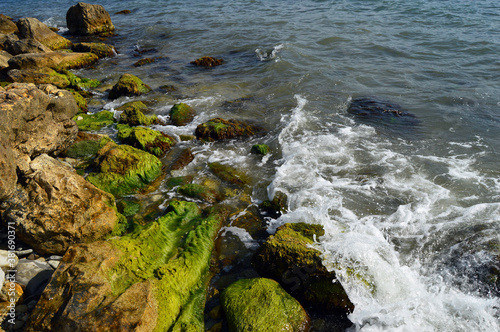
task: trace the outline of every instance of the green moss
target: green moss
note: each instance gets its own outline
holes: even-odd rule
[[[108,142],[112,141],[108,136],[104,136],[99,140],[88,140],[80,141],[72,145],[65,153],[67,157],[78,159],[89,159],[95,156],[100,149]]]
[[[259,207],[265,212],[274,218],[278,218],[282,214],[286,213],[288,209],[287,201],[288,199],[287,195],[277,190],[272,201],[266,200],[261,203]]]
[[[161,156],[175,144],[175,139],[159,131],[143,127],[136,127],[132,128],[128,126],[120,125],[120,128],[118,132],[118,138],[125,143],[150,153],[156,156]]]
[[[136,111],[143,112],[141,113],[147,112],[148,108],[142,101],[131,101],[133,102],[128,102],[117,108],[116,110],[121,111]]]
[[[246,136],[254,135],[257,129],[254,127],[237,120],[226,120],[219,118],[215,118],[208,121],[197,126],[195,133],[197,138],[203,141],[215,141],[234,138]]]
[[[191,122],[196,114],[193,108],[188,105],[184,103],[179,103],[174,105],[171,109],[169,113],[171,122],[176,126],[184,126]]]
[[[5,87],[13,83],[9,82],[2,81],[1,83],[0,81],[0,87]]]
[[[88,175],[86,179],[97,187],[116,196],[123,196],[134,192],[144,187],[156,179],[162,173],[162,163],[154,156],[148,153],[129,146],[123,145],[119,146],[114,143],[107,143],[98,153],[98,157],[95,162],[96,166],[100,169],[100,173],[92,173]]]
[[[146,64],[155,62],[155,59],[151,58],[145,58],[141,59],[134,63],[133,65],[136,67],[142,66]]]
[[[241,186],[249,185],[251,181],[249,176],[241,171],[234,168],[234,167],[214,162],[216,163],[209,163],[208,165],[211,171],[218,177],[222,180],[236,185]]]
[[[114,99],[118,98],[122,96],[136,96],[144,94],[150,92],[151,88],[147,85],[142,82],[139,78],[133,75],[129,74],[123,74],[120,78],[116,85],[115,84],[109,93],[109,99]]]
[[[181,176],[179,177],[173,177],[168,179],[166,185],[170,188],[181,186],[185,185],[189,183],[193,180],[193,177],[191,176]]]
[[[73,96],[74,97],[79,109],[79,113],[86,113],[88,109],[87,102],[83,96],[79,93],[73,89],[66,89],[71,92]]]
[[[277,282],[270,279],[262,278],[256,278],[254,279],[242,279],[232,284],[222,292],[221,302],[226,315],[227,320],[230,331],[246,332],[255,331],[308,331],[310,322],[307,314],[298,301],[288,294]]]
[[[107,111],[102,111],[92,114],[78,114],[72,119],[77,123],[79,130],[86,131],[94,130],[98,130],[103,127],[108,126],[114,123],[114,113]]]
[[[66,76],[70,83],[70,87],[71,87],[79,91],[80,90],[89,90],[87,89],[98,87],[101,83],[99,80],[95,79],[91,79],[78,76],[68,70],[62,70],[60,75],[62,75]]]
[[[203,200],[209,203],[214,203],[220,200],[221,198],[219,194],[216,191],[202,185],[193,183],[191,184],[187,184],[179,187],[178,192],[184,195],[189,197],[198,199]]]
[[[266,144],[256,144],[252,146],[251,152],[256,154],[265,155],[269,153],[270,153],[270,147]]]
[[[139,125],[148,126],[152,124],[158,124],[160,119],[155,115],[149,116],[145,116],[140,110],[136,109],[129,109],[129,108],[124,110],[120,117],[120,123],[127,124],[131,126],[137,126]]]
[[[128,217],[132,216],[136,214],[140,211],[141,207],[142,206],[138,203],[134,201],[124,199],[120,201],[117,205],[118,211],[125,216]]]
[[[72,69],[76,69],[88,66],[98,61],[98,59],[99,59],[97,55],[92,53],[84,53],[79,57],[73,60],[64,60],[59,63],[54,69],[59,72],[65,70]]]

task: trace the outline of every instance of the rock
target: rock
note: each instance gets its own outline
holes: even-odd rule
[[[215,118],[208,121],[197,126],[195,133],[197,138],[201,140],[210,142],[254,135],[258,130],[256,127],[249,125],[237,120],[226,120],[219,118]]]
[[[191,64],[193,64],[197,66],[209,67],[213,67],[221,65],[224,61],[223,59],[217,59],[212,57],[206,56],[205,56],[191,62]]]
[[[322,263],[321,252],[311,247],[314,237],[323,235],[324,231],[321,225],[317,225],[301,223],[286,224],[278,228],[275,234],[270,236],[267,240],[258,250],[253,258],[253,265],[262,276],[276,280],[293,296],[299,300],[302,304],[306,304],[326,313],[335,313],[343,316],[353,311],[354,306],[347,296],[342,286],[336,278],[335,272],[328,272]]]
[[[72,50],[75,52],[89,52],[95,54],[100,58],[111,57],[112,57],[118,54],[114,46],[103,43],[79,43],[73,45]]]
[[[112,140],[108,136],[102,135],[96,135],[96,138],[85,139],[81,139],[76,142],[64,152],[64,156],[71,158],[87,160],[93,158],[103,146]],[[82,132],[79,132],[79,137]]]
[[[11,82],[23,83],[44,84],[50,84],[54,85],[59,88],[67,88],[70,84],[68,77],[63,74],[61,74],[50,68],[46,67],[40,68],[32,68],[20,70],[21,69],[13,69],[8,71],[6,79]]]
[[[191,184],[186,184],[178,188],[179,193],[188,197],[205,201],[211,204],[213,204],[223,199],[223,196],[217,191],[208,187],[199,184],[193,183],[189,183]]]
[[[222,220],[228,216],[222,212],[208,211],[204,215],[194,203],[173,201],[169,206],[165,215],[145,226],[137,228],[134,232],[118,238],[70,247],[40,299],[30,318],[26,331],[102,331],[173,331],[188,330],[199,331],[203,330],[203,317],[204,305],[209,276],[209,265],[215,238],[219,231]]]
[[[46,53],[34,53],[20,54],[13,57],[7,62],[12,69],[26,69],[48,67],[60,71],[68,69],[75,69],[84,67],[95,63],[98,59],[97,55],[90,53],[81,53],[73,52],[69,53],[65,52],[50,52]]]
[[[259,207],[264,213],[275,219],[282,215],[286,213],[288,209],[288,205],[287,202],[288,198],[286,194],[279,191],[277,191],[274,195],[273,200],[266,200],[261,203]]]
[[[221,299],[222,306],[225,312],[228,324],[229,331],[241,332],[250,331],[309,331],[310,319],[301,304],[291,296],[274,280],[263,278],[255,278],[253,279],[242,279],[232,284],[223,291]]]
[[[156,115],[149,116],[145,116],[141,111],[136,108],[126,108],[120,116],[119,123],[124,124],[131,126],[140,126],[138,125],[148,126],[152,124],[158,124],[161,122]]]
[[[138,96],[150,92],[151,88],[147,85],[142,82],[139,78],[131,74],[123,74],[120,78],[118,82],[114,85],[109,93],[109,98],[114,99],[118,98],[122,96]]]
[[[95,5],[79,2],[79,3],[69,8],[66,15],[67,26],[70,34],[75,35],[109,34],[115,29],[108,12],[100,5]]]
[[[194,156],[191,149],[189,148],[185,148],[180,151],[180,152],[176,157],[170,167],[170,170],[173,171],[182,169],[187,166],[190,162],[194,160]]]
[[[132,128],[126,125],[119,125],[118,138],[124,143],[134,147],[148,152],[158,157],[162,156],[166,152],[176,143],[174,138],[166,134],[159,131],[143,127],[136,127]]]
[[[94,161],[96,168],[101,171],[98,173],[92,173],[87,176],[87,180],[99,188],[108,192],[116,196],[121,196],[133,193],[149,184],[162,174],[162,164],[158,158],[144,151],[125,145],[118,145],[110,141],[99,151],[96,160]]]
[[[15,40],[11,39],[7,40],[4,44],[4,50],[14,56],[19,54],[30,53],[40,53],[51,52],[52,50],[35,39],[30,38],[28,39]]]
[[[19,260],[16,254],[12,251],[4,250],[0,250],[0,269],[4,271],[2,272],[6,272],[9,270],[13,270],[15,269],[17,265]]]
[[[12,59],[12,55],[6,51],[0,50],[0,71],[1,71],[9,67],[9,66],[8,62],[11,57]]]
[[[6,16],[2,14],[0,14],[0,33],[3,34],[7,35],[17,33],[18,31],[17,25],[10,19]]]
[[[53,50],[56,50],[70,47],[72,43],[67,39],[59,35],[51,30],[44,24],[35,18],[22,18],[17,21],[17,26],[19,30],[19,37],[22,39],[34,39],[38,41],[42,44]]]
[[[23,300],[24,294],[23,286],[17,282],[13,282],[7,281],[3,286],[0,292],[0,297],[3,301],[0,304],[0,321],[4,321],[6,317],[10,319],[15,319],[16,315],[14,310],[16,304]]]
[[[70,82],[70,87],[71,87],[81,92],[82,90],[86,90],[97,87],[102,83],[99,80],[82,77],[76,75],[70,71],[66,69],[64,70],[60,70],[60,73],[66,76]]]
[[[191,107],[188,105],[184,103],[180,103],[176,104],[171,108],[169,113],[172,124],[176,126],[184,126],[191,122],[194,118],[196,114],[195,110]]]
[[[78,92],[73,89],[66,89],[71,92],[78,106],[78,112],[81,113],[86,113],[88,110],[88,105],[86,99]]]
[[[32,84],[13,83],[4,89],[0,89],[0,115],[5,125],[0,127],[0,131],[6,135],[5,139],[9,142],[14,153],[16,166],[22,171],[30,171],[29,165],[30,159],[44,153],[55,155],[67,149],[76,137],[78,130],[77,126],[71,119],[77,111],[77,105],[70,92],[58,89],[50,85],[37,87]]]
[[[16,186],[17,180],[16,165],[15,158],[16,155],[12,149],[8,137],[5,133],[0,130],[0,201],[4,200],[11,196],[14,192]]]
[[[121,10],[123,11],[116,12],[115,15],[126,15],[131,13],[131,11],[129,10]]]
[[[146,64],[155,62],[155,59],[153,58],[144,58],[137,61],[133,64],[134,67],[138,67],[142,66]]]
[[[208,165],[210,169],[216,176],[222,180],[235,185],[242,187],[249,185],[251,181],[250,177],[242,171],[235,168],[231,166],[222,164],[217,162],[209,163]]]
[[[95,187],[80,176],[70,167],[57,160],[43,154],[29,163],[32,173],[26,175],[24,188],[17,190],[16,194],[8,200],[9,206],[2,214],[2,219],[6,222],[14,222],[16,229],[16,236],[21,240],[29,244],[40,253],[61,254],[65,252],[70,245],[83,242],[90,242],[100,239],[119,228],[120,217],[117,213],[113,196],[106,193]]]
[[[253,153],[263,155],[270,153],[270,147],[266,144],[256,144],[252,146],[251,151]]]
[[[144,113],[145,113],[148,111],[148,107],[141,101],[131,101],[133,102],[128,102],[124,104],[116,109],[118,111],[138,111]]]
[[[40,295],[50,279],[54,271],[54,269],[48,264],[44,262],[29,260],[25,259],[21,259],[18,264],[16,270],[16,281],[22,285],[26,287],[25,292],[27,296]]]
[[[79,114],[73,117],[73,119],[78,127],[79,130],[87,131],[94,130],[98,130],[104,127],[112,124],[115,122],[113,113],[108,111],[102,111],[97,113],[89,114]]]

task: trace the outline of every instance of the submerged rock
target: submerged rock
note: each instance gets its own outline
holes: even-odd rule
[[[171,108],[169,113],[172,124],[176,126],[184,126],[191,122],[194,118],[196,114],[195,110],[191,107],[188,105],[184,103],[180,103],[176,104]]]
[[[221,65],[224,61],[223,59],[217,59],[212,57],[206,56],[205,56],[191,62],[191,64],[193,64],[197,66],[209,67],[213,67]]]
[[[256,278],[252,279],[242,279],[232,284],[223,291],[221,301],[228,323],[229,331],[239,332],[262,331],[308,331],[310,326],[310,320],[307,314],[298,301],[291,296],[274,280],[263,278]]]
[[[217,191],[213,189],[203,185],[194,183],[191,183],[180,186],[178,189],[178,192],[188,197],[197,199],[205,201],[211,204],[213,204],[223,199],[223,196]]]
[[[151,88],[147,85],[143,83],[141,79],[131,74],[123,74],[120,78],[118,82],[114,85],[109,93],[109,99],[116,99],[122,96],[138,96],[150,92]]]
[[[54,32],[46,25],[35,18],[22,18],[17,22],[17,26],[19,30],[19,37],[22,39],[34,39],[52,50],[56,50],[70,47],[72,43],[67,39]]]
[[[208,269],[215,238],[219,231],[222,221],[228,216],[222,211],[208,211],[204,216],[195,203],[172,201],[166,214],[157,220],[123,237],[70,248],[63,258],[31,316],[27,331],[90,331],[108,330],[125,331],[203,331],[203,313],[209,274]]]
[[[264,213],[275,219],[287,212],[288,208],[288,203],[287,205],[288,198],[286,194],[277,190],[272,200],[266,200],[261,203],[259,207]]]
[[[195,133],[197,138],[201,140],[211,142],[220,140],[229,139],[254,135],[258,130],[257,128],[253,126],[237,120],[225,120],[221,118],[215,118],[208,121],[197,126]]]
[[[253,153],[263,155],[270,153],[270,147],[266,144],[256,144],[252,146],[251,151]]]
[[[103,111],[92,114],[79,114],[72,118],[77,124],[79,130],[87,131],[94,130],[98,130],[104,127],[112,124],[115,122],[113,113],[109,111]]]
[[[216,162],[208,164],[209,169],[220,179],[229,183],[242,187],[249,185],[251,181],[250,177],[245,173],[231,166],[223,164]]]
[[[143,127],[136,127],[132,128],[127,125],[119,125],[118,138],[124,143],[148,152],[158,157],[162,156],[166,152],[176,143],[174,138],[166,134],[159,131]]]
[[[294,224],[286,224],[278,228],[275,234],[270,236],[266,242],[262,245],[253,257],[253,265],[262,276],[274,279],[303,304],[311,306],[318,310],[344,315],[353,311],[354,307],[341,285],[336,278],[335,272],[330,272],[323,266],[320,251],[310,247],[315,238],[324,234],[323,226],[319,225],[298,223]]]
[[[143,188],[162,174],[162,164],[158,158],[151,154],[127,145],[118,145],[113,142],[109,142],[99,151],[94,165],[99,169],[100,173],[92,173],[88,175],[86,179],[97,187],[116,196],[121,196],[133,193]]]
[[[79,3],[69,8],[66,14],[66,20],[68,29],[70,34],[75,35],[109,34],[115,29],[108,12],[100,5],[96,5],[79,2]]]

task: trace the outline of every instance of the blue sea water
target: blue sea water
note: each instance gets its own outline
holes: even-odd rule
[[[192,125],[181,129],[165,126],[160,129],[175,135],[192,133],[196,125],[214,116],[254,119],[264,123],[270,133],[254,142],[264,141],[272,147],[272,156],[259,160],[248,154],[247,143],[233,142],[226,145],[194,146],[197,164],[214,160],[239,165],[263,180],[256,187],[254,200],[261,200],[279,190],[289,195],[290,212],[270,224],[270,230],[285,222],[305,221],[323,224],[327,232],[316,245],[324,254],[328,267],[335,270],[356,306],[350,317],[355,331],[499,331],[499,282],[494,280],[495,271],[500,265],[500,155],[500,4],[496,1],[379,0],[301,1],[180,1],[127,0],[123,1],[95,1],[110,12],[118,35],[107,40],[118,48],[119,56],[101,61],[94,69],[80,70],[79,74],[113,84],[122,72],[134,73],[155,89],[165,84],[177,86],[177,93],[155,93],[155,113],[164,116],[175,102],[182,100],[195,106],[199,114]],[[402,128],[399,132],[359,121],[347,112],[349,101],[359,96],[372,96],[397,103],[420,120],[418,128]],[[64,32],[66,11],[75,1],[1,0],[0,12],[16,18],[32,16]],[[188,63],[204,54],[224,58],[225,65],[208,71],[194,70]],[[143,56],[162,57],[148,66],[132,67],[139,50],[154,49]],[[93,110],[112,109],[125,99],[113,103],[97,102],[91,106]],[[113,14],[124,9],[132,10],[130,15]],[[358,278],[348,272],[353,269],[359,272]]]

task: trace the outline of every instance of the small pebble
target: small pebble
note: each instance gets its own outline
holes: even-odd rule
[[[62,256],[54,255],[50,256],[47,260],[54,260],[58,261],[62,260]]]

